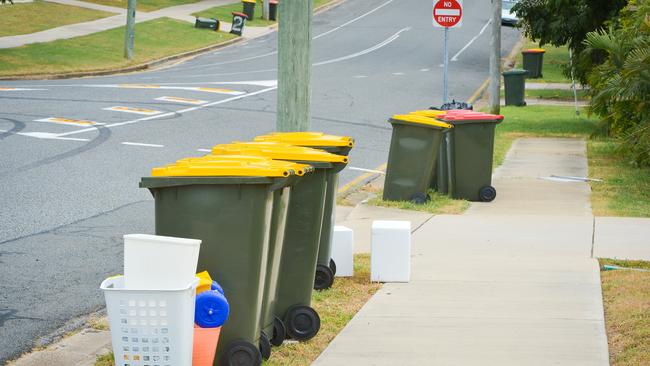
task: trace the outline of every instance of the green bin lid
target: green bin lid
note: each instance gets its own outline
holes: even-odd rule
[[[504,76],[513,75],[523,75],[528,74],[528,71],[523,69],[510,69],[512,70],[504,71],[503,74]]]

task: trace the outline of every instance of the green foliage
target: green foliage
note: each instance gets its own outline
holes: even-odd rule
[[[621,13],[620,23],[616,28],[610,27],[608,31],[601,30],[588,33],[584,42],[586,47],[585,52],[601,51],[606,55],[605,61],[593,69],[588,78],[592,98],[591,111],[602,117],[606,121],[609,134],[622,138],[624,142],[621,146],[634,164],[641,166],[650,166],[650,0],[631,0],[629,4]]]
[[[588,53],[582,53],[585,47],[583,43],[587,33],[597,30],[616,19],[620,10],[626,5],[627,0],[522,0],[512,8],[520,19],[520,26],[527,37],[539,41],[540,45],[550,44],[558,47],[567,45],[574,55],[580,55],[574,62],[574,74],[584,85],[588,73],[593,65],[597,65],[604,61],[604,54],[598,52]],[[570,71],[566,68],[567,77]]]

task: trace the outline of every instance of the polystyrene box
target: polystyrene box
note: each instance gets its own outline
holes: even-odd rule
[[[354,234],[352,230],[344,226],[335,226],[333,231],[332,248],[332,258],[336,264],[336,277],[349,277],[353,276],[353,252]]]
[[[371,257],[371,281],[386,282],[409,282],[411,270],[411,223],[408,221],[373,221],[372,228]]]

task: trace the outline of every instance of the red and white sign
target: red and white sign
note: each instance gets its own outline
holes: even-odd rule
[[[462,24],[462,14],[463,16],[462,0],[434,0],[433,5],[433,25],[437,27],[449,28],[456,27],[460,27]]]

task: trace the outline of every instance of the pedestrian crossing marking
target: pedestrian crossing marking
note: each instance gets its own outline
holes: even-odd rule
[[[156,98],[156,100],[172,102],[184,103],[189,104],[196,105],[200,105],[206,103],[207,103],[207,101],[196,99],[168,96],[161,96],[163,97]]]
[[[103,125],[103,123],[99,123],[94,121],[85,120],[73,119],[58,117],[50,117],[48,118],[34,120],[37,122],[46,122],[51,123],[66,124],[82,126],[88,126]]]
[[[113,111],[132,113],[146,115],[154,115],[162,113],[161,111],[143,108],[136,108],[121,106],[113,106],[115,107],[104,108],[104,110]]]

